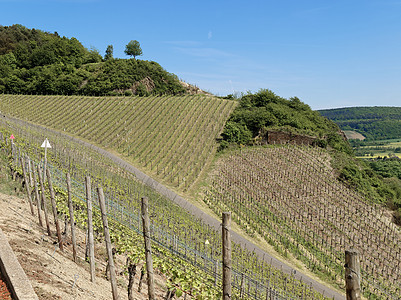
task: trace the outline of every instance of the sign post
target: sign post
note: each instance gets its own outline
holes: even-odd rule
[[[46,138],[40,147],[45,148],[44,162],[44,166],[43,171],[45,177],[46,172],[47,162],[47,148],[51,148],[51,146],[47,138]],[[44,176],[43,178],[45,178]]]

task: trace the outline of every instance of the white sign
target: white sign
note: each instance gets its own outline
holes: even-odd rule
[[[41,147],[44,148],[51,148],[51,146],[47,138],[46,138],[42,144]]]

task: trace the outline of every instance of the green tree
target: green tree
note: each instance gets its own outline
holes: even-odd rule
[[[96,63],[101,62],[102,58],[97,49],[93,47],[91,47],[91,48],[88,52],[86,56],[86,63]]]
[[[113,45],[108,45],[105,52],[104,60],[106,61],[112,59],[113,59]]]
[[[126,46],[126,47],[125,51],[124,51],[126,55],[133,56],[135,60],[136,56],[138,56],[142,55],[142,50],[140,46],[140,43],[136,40],[131,40]]]

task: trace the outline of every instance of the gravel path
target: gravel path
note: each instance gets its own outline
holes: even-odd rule
[[[109,158],[127,171],[135,175],[140,181],[153,188],[161,194],[165,196],[189,212],[196,217],[201,219],[207,224],[218,230],[220,230],[221,221],[216,219],[202,211],[202,210],[168,188],[117,156],[99,147],[75,137],[70,136],[64,133],[41,126],[7,116],[6,119],[23,124],[36,127],[47,130],[86,146]],[[295,278],[301,280],[309,285],[317,291],[328,297],[338,300],[342,300],[346,297],[335,290],[334,290],[318,282],[307,275],[294,269],[290,266],[272,256],[250,241],[233,231],[231,231],[232,241],[251,251],[253,251],[262,259],[288,274],[293,274]]]

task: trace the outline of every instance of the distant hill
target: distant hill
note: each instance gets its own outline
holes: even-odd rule
[[[343,130],[353,130],[365,136],[367,141],[370,140],[382,140],[400,138],[401,136],[401,107],[384,107],[377,106],[373,107],[355,107],[323,110],[319,110],[320,114],[335,122]]]
[[[174,95],[202,93],[202,91],[190,85],[180,82],[177,76],[164,70],[158,63],[151,61],[146,61],[135,59],[115,59],[111,57],[104,60],[96,49],[87,49],[75,38],[60,37],[57,32],[51,33],[35,29],[29,29],[21,25],[0,26],[0,93],[25,94],[56,94],[71,95],[75,94],[88,95],[138,95],[142,96],[151,95]]]

